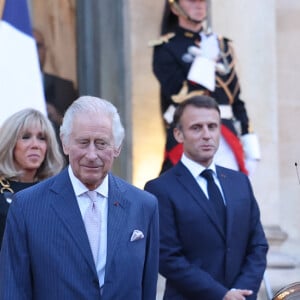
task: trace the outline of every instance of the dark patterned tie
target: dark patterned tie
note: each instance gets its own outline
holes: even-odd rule
[[[202,172],[201,172],[200,176],[204,177],[207,181],[207,188],[209,199],[213,205],[216,211],[218,218],[220,221],[225,231],[226,225],[226,208],[219,188],[216,184],[214,180],[212,170],[208,169],[207,169]]]

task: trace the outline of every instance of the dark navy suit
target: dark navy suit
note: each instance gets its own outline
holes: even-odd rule
[[[96,270],[80,210],[66,169],[60,174],[23,191],[16,194],[8,215],[6,229],[0,255],[0,300],[27,300],[31,299],[42,300],[122,300],[126,299],[135,300],[155,300],[158,268],[158,212],[157,201],[154,196],[130,185],[121,179],[109,174],[109,183],[107,241],[107,253],[103,293],[101,296]],[[143,232],[144,238],[131,242],[130,238],[134,230],[139,230]]]
[[[260,220],[260,212],[247,176],[239,172],[217,166],[217,175],[223,190],[227,207],[227,229],[221,228],[214,210],[210,208],[208,200],[198,184],[187,168],[180,161],[176,166],[167,171],[158,178],[147,183],[145,189],[157,196],[159,202],[160,220],[160,273],[167,279],[164,299],[180,300],[222,300],[226,292],[231,288],[252,289],[255,295],[246,298],[255,300],[266,266],[266,255],[268,247],[264,232]]]

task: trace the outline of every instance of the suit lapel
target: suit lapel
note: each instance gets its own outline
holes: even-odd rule
[[[60,175],[58,175],[54,183],[51,188],[54,194],[54,199],[52,203],[52,207],[66,228],[66,229],[72,237],[74,239],[75,243],[80,250],[84,258],[93,271],[96,272],[95,266],[87,235],[85,229],[83,221],[78,204],[76,198],[68,173],[66,168]]]
[[[201,207],[205,212],[211,221],[217,228],[221,235],[225,237],[225,233],[223,228],[218,220],[217,215],[210,201],[208,201],[204,193],[194,178],[185,166],[180,162],[180,164],[179,162],[175,168],[174,166],[174,171],[178,181],[193,198]]]
[[[122,181],[117,178],[111,174],[109,174],[109,189],[108,206],[107,241],[107,252],[106,271],[111,265],[112,259],[117,248],[119,241],[123,236],[125,231],[121,229],[126,226],[128,213],[128,209],[130,204],[124,196],[126,192],[126,189],[124,185],[122,185]]]

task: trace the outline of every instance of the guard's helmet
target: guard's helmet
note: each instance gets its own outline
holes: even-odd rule
[[[196,23],[200,23],[204,20],[199,21],[197,20],[193,20],[182,8],[179,3],[179,0],[166,0],[165,3],[164,12],[162,20],[161,29],[161,33],[164,34],[174,30],[178,23],[178,16],[173,13],[171,8],[175,9],[179,14]],[[208,0],[202,0],[201,1],[205,2]]]

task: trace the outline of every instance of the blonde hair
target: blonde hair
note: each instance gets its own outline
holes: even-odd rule
[[[8,179],[18,179],[22,175],[22,171],[16,169],[14,155],[14,151],[17,141],[20,136],[20,134],[33,126],[39,125],[45,137],[47,145],[47,149],[45,159],[37,171],[35,179],[39,181],[56,174],[64,167],[64,159],[60,151],[59,146],[53,126],[46,116],[45,116],[40,112],[34,109],[28,108],[29,109],[24,109],[10,116],[2,125],[0,129],[0,175]]]

